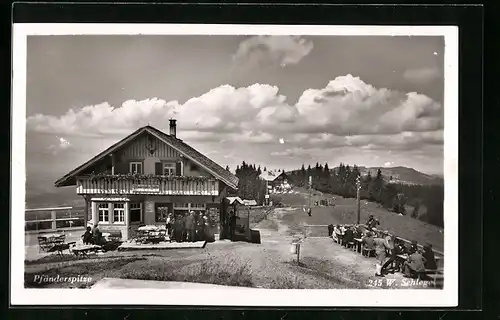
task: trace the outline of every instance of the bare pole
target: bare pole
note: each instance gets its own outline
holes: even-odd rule
[[[360,192],[361,186],[360,181],[360,177],[359,175],[356,179],[357,198],[357,224],[360,224]]]
[[[299,258],[300,260],[300,241],[297,245],[296,243],[297,249],[296,249],[297,251],[297,265],[300,265]]]

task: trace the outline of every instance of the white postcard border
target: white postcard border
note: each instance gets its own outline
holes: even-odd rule
[[[256,25],[146,24],[13,24],[13,87],[12,113],[11,230],[11,305],[160,305],[255,306],[326,306],[429,307],[449,307],[458,305],[458,27],[454,26],[320,26]],[[231,289],[217,290],[216,296],[211,289],[177,289],[170,291],[154,289],[100,290],[24,289],[24,238],[26,126],[26,97],[27,35],[74,35],[78,34],[111,35],[168,34],[257,35],[354,35],[377,36],[445,36],[445,87],[444,170],[445,188],[444,205],[445,237],[444,246],[445,260],[444,273],[445,279],[443,290],[425,289],[380,289],[347,289],[337,290],[303,289],[295,290],[273,289]]]

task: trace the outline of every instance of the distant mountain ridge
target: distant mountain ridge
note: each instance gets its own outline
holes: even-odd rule
[[[358,168],[362,176],[367,175],[369,171],[372,176],[376,176],[377,170],[380,169],[383,176],[385,180],[389,182],[406,184],[427,185],[444,184],[444,180],[442,176],[436,175],[432,175],[420,172],[412,168],[400,166],[394,167],[366,167],[362,166]]]
[[[370,172],[373,177],[375,177],[379,168],[385,180],[389,182],[396,183],[411,185],[444,185],[444,179],[442,175],[435,175],[423,173],[416,170],[412,168],[400,166],[394,167],[370,167],[360,166],[358,168],[362,176],[366,176]],[[338,167],[334,167],[336,168],[330,169],[331,172],[338,170]],[[298,170],[285,172],[288,174]]]

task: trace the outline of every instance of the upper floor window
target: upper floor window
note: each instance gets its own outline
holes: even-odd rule
[[[129,166],[129,172],[133,174],[136,173],[142,173],[143,171],[143,166],[142,162],[130,162]]]
[[[170,176],[176,175],[175,174],[176,168],[176,164],[174,163],[165,162],[164,164],[163,162],[163,175]]]

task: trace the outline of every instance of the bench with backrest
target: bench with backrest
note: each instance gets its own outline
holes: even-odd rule
[[[102,231],[102,233],[108,233],[107,239],[112,242],[117,242],[122,240],[122,234],[121,230],[105,230],[107,231]]]

